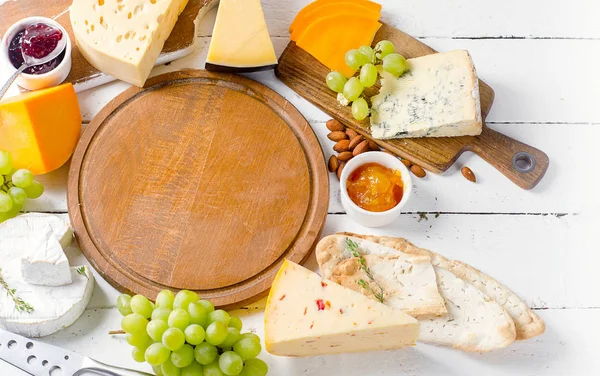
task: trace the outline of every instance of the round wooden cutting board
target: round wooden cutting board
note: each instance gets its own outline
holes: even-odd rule
[[[244,77],[196,70],[187,70],[157,76],[147,81],[145,88],[130,88],[107,105],[87,127],[74,154],[69,175],[68,194],[69,213],[82,251],[100,274],[119,290],[154,297],[162,289],[193,289],[220,307],[233,308],[246,304],[266,293],[284,258],[300,263],[310,254],[324,225],[328,204],[328,178],[322,150],[310,126],[296,108],[271,89]]]

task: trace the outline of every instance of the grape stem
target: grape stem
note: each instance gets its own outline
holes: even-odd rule
[[[8,175],[3,175],[3,180],[4,182],[0,187],[3,191],[8,192],[8,191],[11,187],[11,185],[13,185],[11,181],[9,180]]]
[[[125,334],[127,333],[123,330],[112,330],[107,333],[110,335]]]

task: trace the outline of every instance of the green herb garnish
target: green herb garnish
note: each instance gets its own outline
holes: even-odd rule
[[[29,313],[33,312],[34,308],[28,303],[16,295],[16,289],[11,289],[1,275],[2,269],[0,269],[0,283],[6,290],[8,295],[11,297],[15,304],[15,309],[20,312],[25,312]]]
[[[89,278],[86,273],[84,268],[86,267],[82,266],[76,269],[77,273],[81,275],[86,277],[88,280]]]
[[[382,303],[384,302],[384,291],[381,285],[375,280],[371,271],[366,264],[366,260],[364,258],[360,253],[358,249],[359,248],[358,243],[347,237],[346,242],[349,250],[353,256],[358,258],[361,269],[365,272],[370,281],[370,282],[365,281],[364,279],[359,279],[358,283],[361,287],[369,291],[374,294],[375,298]],[[379,290],[377,293],[370,284],[371,281],[376,285]]]

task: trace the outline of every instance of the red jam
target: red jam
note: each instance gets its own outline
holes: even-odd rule
[[[27,29],[18,32],[10,42],[8,50],[9,59],[11,63],[15,68],[19,68],[23,64],[24,60],[22,54],[21,46],[23,43],[23,48],[26,54],[35,58],[42,58],[53,52],[62,36],[62,32],[46,24],[38,23],[27,27]],[[24,72],[28,74],[41,74],[46,73],[56,68],[64,59],[66,50],[63,50],[57,57],[46,63],[27,68]]]
[[[348,195],[353,202],[363,209],[373,212],[381,212],[389,210],[396,206],[402,200],[403,194],[403,184],[401,175],[399,171],[391,169],[377,163],[366,163],[353,171],[349,176],[346,183]]]

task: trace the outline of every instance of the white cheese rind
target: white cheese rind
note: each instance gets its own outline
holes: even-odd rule
[[[419,329],[418,321],[400,311],[396,310],[328,280],[324,280],[318,275],[286,259],[272,286],[265,311],[265,341],[267,351],[275,355],[290,356],[306,356],[390,349],[414,345]]]
[[[469,135],[479,135],[482,130],[481,110],[478,79],[469,52],[462,50],[433,54],[407,60],[408,70],[403,76],[396,78],[384,71],[380,92],[371,98],[372,105],[371,126],[371,133],[374,138],[383,139],[418,137],[451,137]]]
[[[72,283],[71,273],[68,260],[58,240],[54,235],[51,227],[47,226],[46,231],[38,236],[31,237],[32,252],[21,259],[21,271],[23,279],[26,283],[38,285],[51,286],[60,286]]]
[[[163,0],[159,1],[139,0],[118,1],[75,0],[70,9],[71,24],[78,47],[85,59],[97,69],[107,74],[137,86],[143,86],[179,16],[189,0]]]
[[[73,231],[70,224],[55,215],[39,213],[27,213],[8,220],[0,224],[0,249],[22,239],[41,234],[46,230],[47,226],[51,226],[53,233],[64,250],[72,243],[73,237]]]

